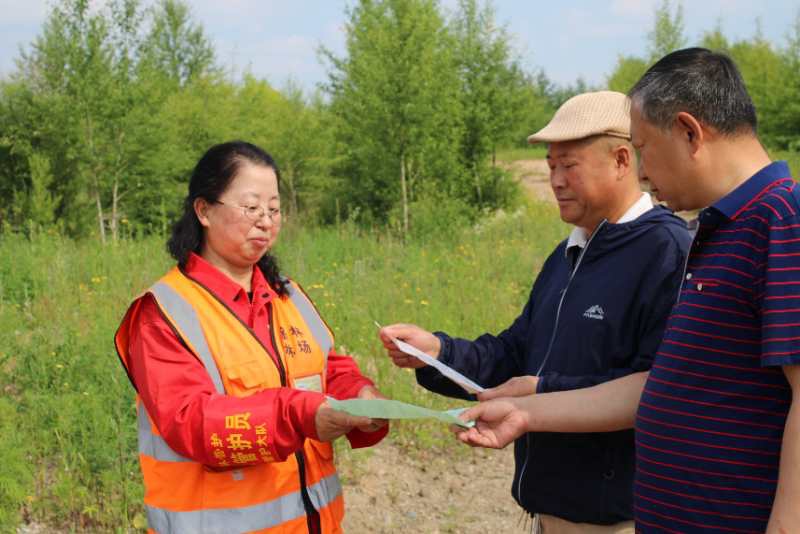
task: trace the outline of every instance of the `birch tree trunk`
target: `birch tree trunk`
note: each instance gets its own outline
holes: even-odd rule
[[[118,192],[119,186],[119,182],[115,178],[112,190],[112,210],[110,219],[110,223],[109,223],[113,241],[116,242],[118,241],[118,210],[119,196]]]
[[[408,235],[409,227],[409,213],[408,198],[407,183],[405,159],[405,153],[401,151],[400,162],[400,175],[402,199],[403,217],[403,237],[405,241]]]
[[[104,245],[106,243],[106,239],[104,218],[102,205],[100,195],[99,187],[95,187],[94,193],[97,211],[98,221],[100,233],[101,241]]]

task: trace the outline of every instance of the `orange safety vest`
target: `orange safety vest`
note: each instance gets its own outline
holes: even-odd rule
[[[309,531],[309,515],[318,513],[322,533],[340,533],[344,507],[340,483],[335,469],[331,444],[308,439],[301,450],[282,462],[275,461],[228,470],[215,470],[175,453],[159,434],[141,402],[137,397],[139,455],[145,489],[144,502],[150,529],[161,534],[194,533],[303,533]],[[288,387],[325,390],[327,356],[333,345],[333,335],[305,293],[293,281],[287,284],[289,295],[271,301],[270,328],[280,365],[276,363],[251,330],[207,289],[184,274],[176,267],[148,290],[178,336],[203,364],[220,394],[244,397],[267,388]],[[135,324],[141,299],[137,299],[130,307],[115,337],[115,343],[123,365],[128,369],[128,349],[131,329]],[[294,328],[312,335],[304,337],[303,357],[286,357],[285,351],[298,348],[276,343],[274,332]]]

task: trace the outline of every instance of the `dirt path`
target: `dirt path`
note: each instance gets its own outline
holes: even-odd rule
[[[417,450],[407,454],[387,440],[370,450],[348,452],[338,458],[344,489],[346,512],[344,527],[346,534],[384,534],[408,532],[432,534],[456,533],[461,534],[496,532],[523,532],[522,512],[509,493],[513,474],[513,451],[511,447],[500,451],[480,449],[456,450],[454,456]],[[514,175],[535,199],[551,202],[555,201],[549,182],[549,171],[546,160],[521,160],[502,165]],[[461,446],[453,442],[454,449]]]
[[[350,452],[353,462],[345,461],[340,470],[343,481],[346,510],[344,529],[347,534],[382,534],[410,532],[432,534],[446,533],[473,534],[492,532],[522,532],[521,510],[509,494],[513,472],[513,452],[511,447],[501,451],[487,450],[459,450],[454,456],[417,450],[412,454],[403,454],[400,448],[385,442],[370,450]],[[357,472],[345,472],[350,464]],[[454,441],[452,447],[463,447]]]
[[[508,163],[500,163],[500,165],[511,172],[514,177],[518,179],[534,198],[540,200],[553,202],[554,199],[549,180],[549,169],[546,160],[540,159],[538,160],[520,160]]]
[[[549,202],[556,202],[550,186],[549,177],[549,169],[546,160],[542,159],[540,160],[520,160],[508,163],[500,163],[504,168],[512,172],[513,176],[517,178],[533,198]],[[697,217],[698,210],[676,212],[676,214],[688,222]]]

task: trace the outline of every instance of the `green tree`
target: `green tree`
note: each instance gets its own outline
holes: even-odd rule
[[[143,44],[141,52],[141,68],[160,73],[166,76],[178,86],[183,86],[199,76],[221,73],[215,65],[215,55],[214,50],[202,27],[193,21],[188,5],[177,0],[161,0],[155,8],[152,26]]]
[[[782,123],[783,108],[788,102],[787,88],[784,84],[786,74],[781,56],[773,45],[757,34],[750,40],[742,40],[731,45],[730,54],[738,66],[744,79],[751,97],[758,113],[760,138],[769,145],[780,144],[781,132],[785,127]]]
[[[548,82],[546,93],[550,104],[553,109],[557,109],[566,101],[576,95],[587,92],[596,90],[596,88],[588,84],[582,77],[578,77],[575,82],[568,84],[561,85]]]
[[[493,166],[498,145],[511,143],[511,133],[519,117],[518,112],[530,95],[526,92],[526,80],[524,74],[513,58],[510,39],[505,29],[496,25],[493,8],[487,2],[480,6],[478,0],[460,0],[459,9],[450,24],[455,44],[454,53],[461,83],[460,99],[462,127],[461,146],[462,164],[472,179],[469,189],[462,194],[476,207],[498,207],[498,194],[490,189],[501,177],[496,169],[488,169],[486,163],[490,154]]]
[[[798,9],[791,31],[788,37],[787,47],[781,56],[783,78],[780,83],[780,89],[783,95],[781,100],[780,109],[775,118],[774,125],[776,132],[774,137],[776,142],[779,146],[800,153],[800,9]],[[797,173],[800,169],[793,169]]]
[[[646,71],[648,67],[648,63],[639,57],[619,55],[616,66],[614,70],[607,80],[607,85],[609,90],[626,93],[630,90]]]
[[[552,104],[554,98],[547,92],[552,85],[542,70],[532,73],[521,73],[520,86],[521,97],[518,107],[513,110],[514,120],[510,127],[507,141],[510,146],[528,147],[527,137],[532,133],[544,127],[550,120],[556,108]]]
[[[236,96],[238,110],[237,129],[240,135],[265,148],[275,159],[281,169],[282,187],[285,214],[289,217],[295,216],[301,209],[310,208],[320,200],[319,192],[324,186],[324,176],[328,173],[329,156],[333,141],[328,127],[323,123],[324,105],[320,99],[309,101],[294,82],[289,81],[281,92],[276,90],[266,82],[247,75]]]
[[[686,47],[686,42],[682,3],[678,2],[673,15],[670,0],[663,0],[661,4],[656,8],[653,28],[648,34],[648,45],[649,63],[652,63],[671,52]]]
[[[665,55],[686,46],[687,41],[685,34],[682,3],[678,2],[673,13],[673,9],[670,0],[662,0],[661,4],[655,9],[652,29],[647,33],[647,57],[643,58],[635,55],[620,55],[613,70],[606,80],[606,84],[609,90],[627,93],[653,63]]]
[[[116,181],[109,174],[108,164],[115,160],[119,149],[119,132],[114,130],[118,109],[118,103],[124,92],[117,85],[125,81],[114,70],[114,52],[108,44],[110,40],[109,21],[100,14],[92,13],[87,1],[63,2],[54,6],[46,22],[41,36],[35,40],[30,54],[23,54],[20,63],[23,76],[32,87],[34,107],[47,106],[53,114],[40,126],[41,138],[29,140],[32,147],[42,143],[58,152],[65,151],[55,158],[65,160],[60,185],[67,190],[63,196],[67,203],[62,211],[67,218],[75,222],[81,219],[74,211],[85,211],[90,202],[95,207],[96,222],[101,238],[105,238],[107,224],[103,194],[106,183]],[[55,136],[61,136],[62,142],[55,141]]]
[[[331,65],[327,87],[335,120],[337,148],[342,155],[335,165],[339,198],[348,198],[347,212],[357,208],[373,220],[386,221],[392,212],[399,213],[399,224],[405,236],[409,232],[410,218],[409,206],[423,190],[457,195],[459,182],[463,173],[457,159],[460,136],[459,80],[452,52],[453,43],[434,0],[362,0],[347,12],[346,57],[338,58],[329,51],[322,50]]]
[[[701,46],[717,52],[729,53],[730,49],[730,43],[723,31],[721,20],[718,20],[714,28],[711,30],[703,34],[700,45]]]
[[[275,140],[270,144],[274,149],[275,156],[281,168],[284,187],[284,194],[288,199],[288,216],[297,215],[303,207],[307,209],[321,201],[319,191],[324,190],[324,182],[330,172],[331,150],[333,143],[332,132],[326,121],[326,110],[319,93],[308,100],[299,87],[290,82],[281,92],[282,100],[276,114],[279,125]]]
[[[164,108],[176,94],[204,76],[213,75],[213,52],[199,28],[188,17],[188,8],[172,0],[165,0],[153,10],[143,9],[137,0],[114,0],[98,11],[85,0],[63,0],[53,6],[39,36],[21,56],[12,83],[3,84],[0,109],[8,120],[0,135],[0,147],[6,148],[6,159],[0,160],[2,187],[39,198],[15,215],[17,225],[26,218],[41,219],[43,215],[30,212],[34,205],[41,207],[42,188],[48,189],[55,205],[54,217],[65,222],[64,229],[74,235],[97,234],[104,242],[108,235],[117,240],[121,223],[131,214],[153,204],[146,201],[161,198],[174,172],[170,172],[161,156],[175,144],[169,127],[170,112]],[[0,213],[14,213],[0,203]],[[43,162],[47,160],[50,169],[43,174]]]

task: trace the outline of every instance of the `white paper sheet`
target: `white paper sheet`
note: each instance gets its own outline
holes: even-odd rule
[[[458,372],[434,358],[421,351],[415,347],[396,338],[391,338],[395,345],[403,352],[417,358],[430,366],[434,367],[442,374],[463,388],[469,393],[473,394],[485,391],[484,388]]]

